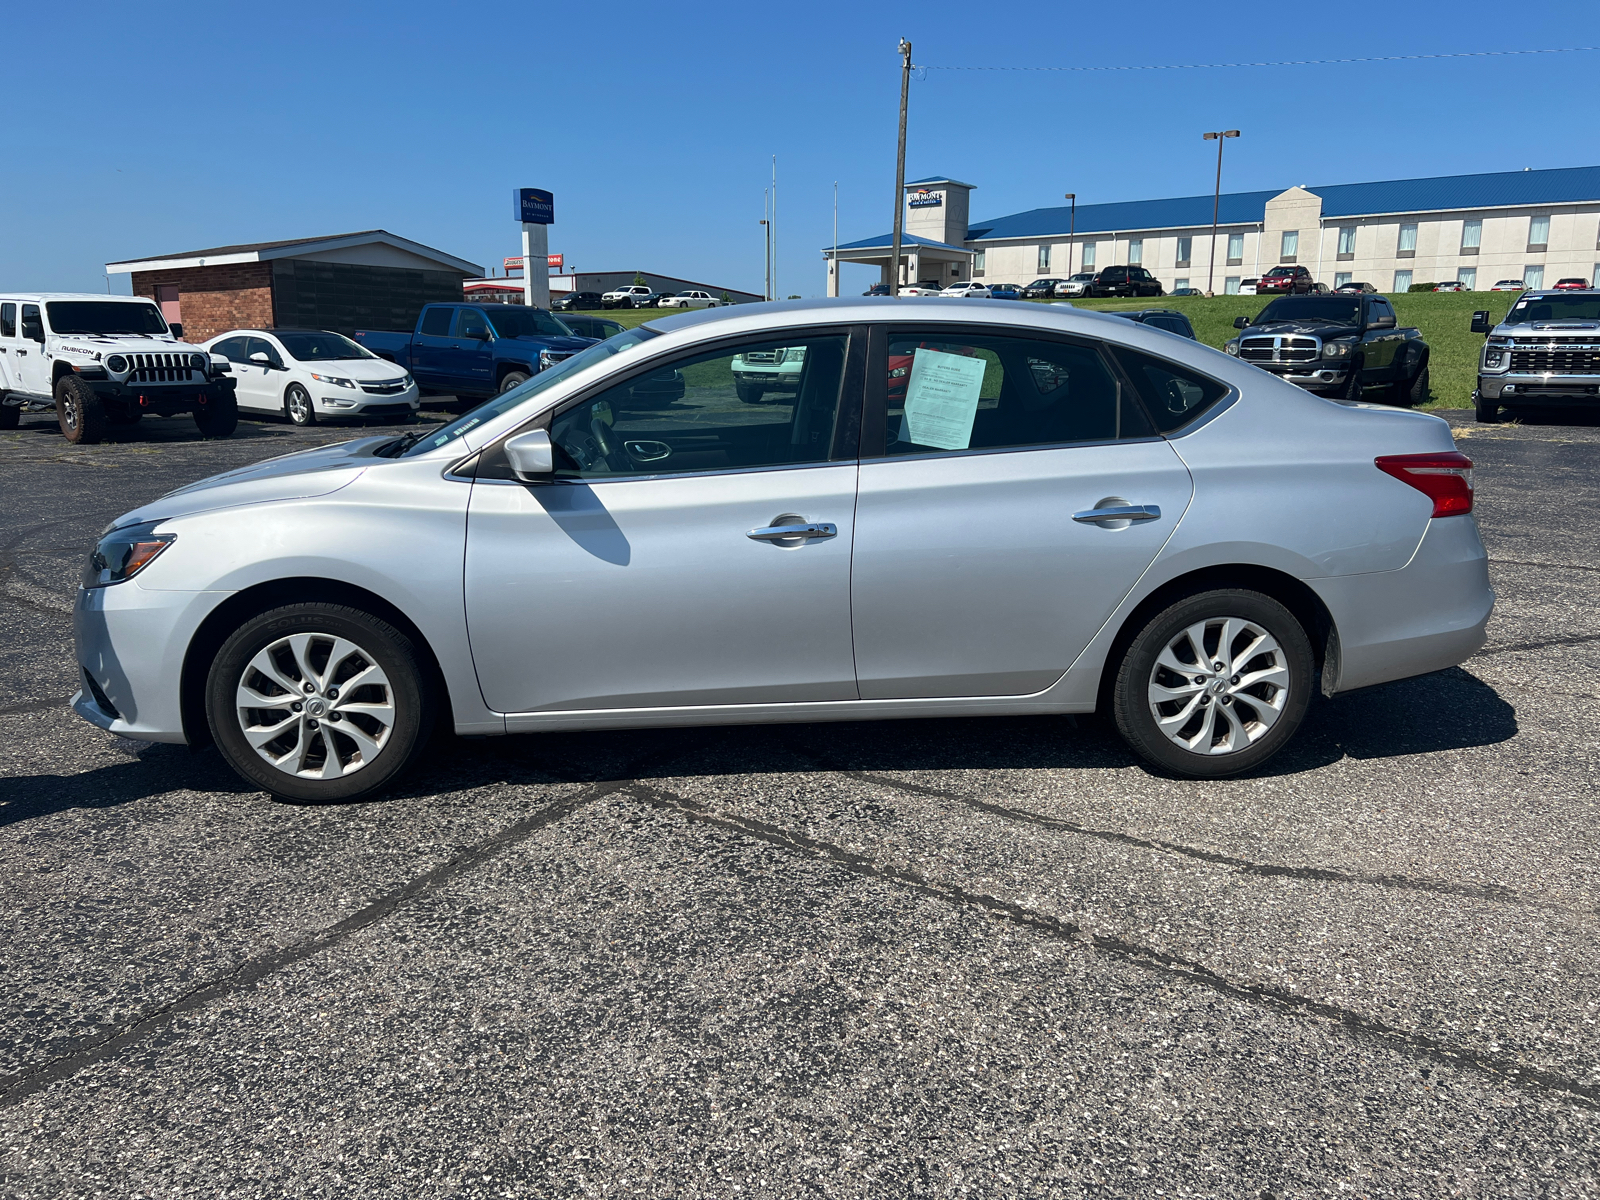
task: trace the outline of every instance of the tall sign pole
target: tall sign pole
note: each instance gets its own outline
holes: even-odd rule
[[[1226,139],[1240,137],[1240,130],[1229,130],[1203,133],[1203,140],[1215,140],[1218,144],[1218,154],[1214,203],[1213,223],[1210,244],[1207,295],[1213,295],[1215,247],[1217,237],[1220,200],[1220,184],[1223,146]]]
[[[1075,240],[1075,218],[1076,198],[1075,193],[1067,193],[1063,196],[1071,202],[1071,212],[1069,226],[1069,254],[1067,268],[1068,279],[1073,275],[1073,263]]]
[[[523,291],[525,305],[548,310],[550,303],[548,268],[548,227],[553,221],[553,196],[551,192],[532,188],[514,189],[514,211],[522,229]]]
[[[910,42],[902,38],[899,44],[899,49],[902,56],[902,83],[900,100],[895,202],[889,284],[891,296],[898,298],[904,205],[904,185],[907,115],[912,46]]]

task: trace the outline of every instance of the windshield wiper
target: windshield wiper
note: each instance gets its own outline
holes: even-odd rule
[[[431,429],[421,429],[406,434],[378,448],[375,453],[385,457],[397,457],[435,430]]]

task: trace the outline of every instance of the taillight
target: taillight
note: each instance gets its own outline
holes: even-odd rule
[[[1382,456],[1374,460],[1379,469],[1424,493],[1434,502],[1433,518],[1471,513],[1473,505],[1472,461],[1459,451]]]

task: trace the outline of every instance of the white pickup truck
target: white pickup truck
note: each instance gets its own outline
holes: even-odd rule
[[[0,293],[0,429],[17,427],[22,411],[54,408],[66,440],[77,445],[99,442],[108,427],[133,425],[147,412],[165,416],[191,412],[203,436],[228,437],[237,425],[235,382],[225,362],[181,340],[182,326],[168,326],[156,304],[146,298],[64,293]]]
[[[650,287],[643,285],[629,285],[606,292],[601,297],[602,306],[607,308],[618,307],[630,308],[639,307],[654,307],[659,295]]]

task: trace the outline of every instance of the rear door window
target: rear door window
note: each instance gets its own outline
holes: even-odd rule
[[[8,302],[0,305],[0,336],[11,338],[16,337],[16,303]]]
[[[1113,440],[1151,436],[1152,427],[1096,344],[935,329],[894,328],[888,331],[886,361],[879,412],[869,454],[905,455],[1001,449]]]

